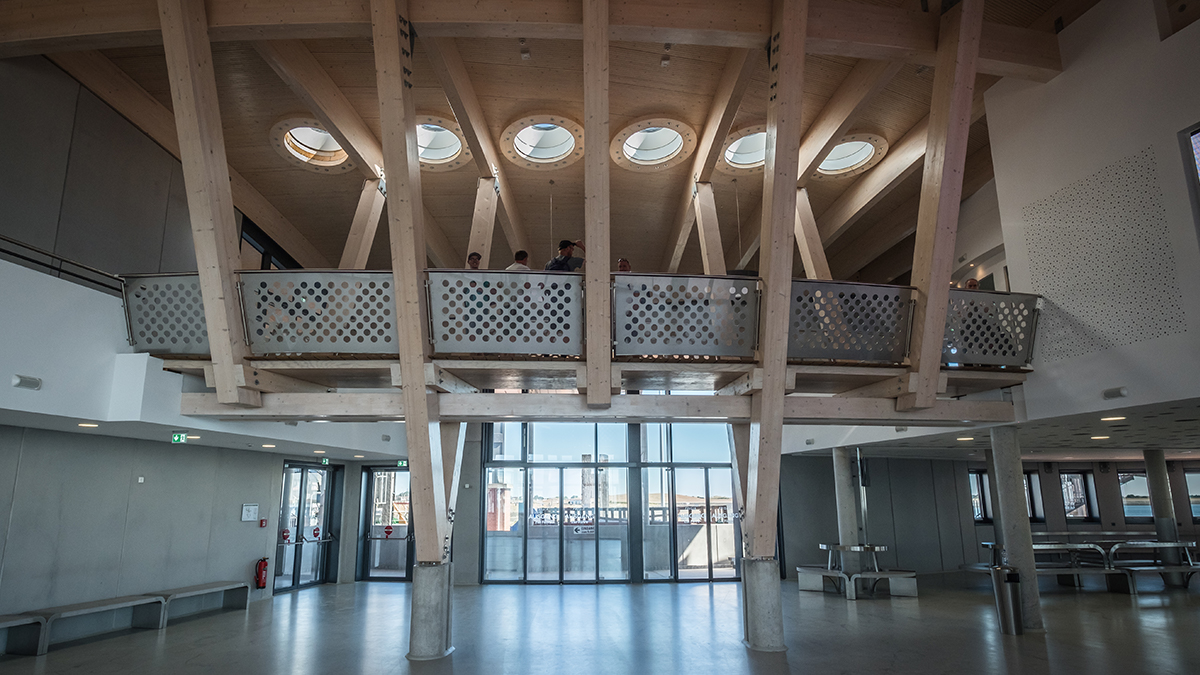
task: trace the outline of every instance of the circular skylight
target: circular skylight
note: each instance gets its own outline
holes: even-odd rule
[[[524,168],[536,170],[551,170],[564,167],[582,158],[584,142],[582,125],[561,116],[549,114],[534,114],[519,119],[511,123],[501,134],[500,143],[503,152],[510,161]]]
[[[683,147],[683,138],[677,131],[663,127],[652,127],[633,133],[623,144],[624,154],[635,162],[643,164],[656,164],[669,159],[678,153]]]
[[[271,142],[281,156],[294,163],[319,173],[342,173],[356,168],[348,155],[333,136],[315,118],[283,118],[273,126],[270,133]]]
[[[875,154],[875,149],[872,144],[862,141],[851,141],[836,145],[823,162],[819,165],[818,170],[828,174],[841,173],[852,169],[869,160]]]
[[[463,144],[453,132],[439,125],[430,123],[426,123],[417,125],[417,135],[418,153],[420,161],[433,164],[439,164],[451,161],[462,151]]]
[[[418,150],[418,158],[422,171],[431,172],[445,172],[455,170],[471,162],[471,152],[456,121],[452,118],[444,118],[434,114],[418,113],[416,131]]]
[[[766,132],[762,131],[745,136],[734,141],[726,148],[724,155],[726,162],[736,168],[755,168],[763,165],[765,161]]]
[[[555,124],[547,123],[540,123],[527,126],[516,134],[514,144],[517,151],[523,158],[536,162],[548,163],[553,162],[571,153],[575,146],[575,139],[573,134],[566,129]]]
[[[628,125],[614,136],[610,144],[610,156],[616,166],[635,171],[655,171],[672,167],[686,159],[694,151],[697,140],[696,134],[689,126],[678,120],[664,117],[643,119]]]
[[[888,148],[887,141],[878,135],[862,133],[844,137],[829,153],[827,157],[818,165],[816,177],[839,177],[856,175],[870,169],[882,159]]]

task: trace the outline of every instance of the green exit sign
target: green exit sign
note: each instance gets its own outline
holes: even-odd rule
[[[397,467],[403,468],[407,468],[408,466],[408,461],[406,460],[398,460],[397,463]]]
[[[174,444],[187,443],[187,432],[172,432],[171,442]]]
[[[321,458],[321,464],[324,465],[328,465],[329,463],[329,459],[327,458]]]

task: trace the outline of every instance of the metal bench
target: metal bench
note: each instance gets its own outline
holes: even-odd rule
[[[7,629],[7,642],[0,654],[6,653],[28,655],[38,655],[43,653],[38,651],[42,643],[43,634],[48,633],[45,619],[39,616],[23,615],[0,615],[0,629]]]
[[[808,591],[825,592],[824,582],[826,578],[832,579],[836,592],[842,593],[842,589],[848,586],[850,582],[850,578],[840,570],[811,566],[798,566],[796,570],[799,590]]]
[[[169,615],[170,604],[174,600],[222,592],[222,608],[227,609],[247,609],[249,605],[249,584],[245,582],[225,581],[197,585],[148,594],[148,597],[160,597],[164,599],[164,604],[159,628],[165,628]]]
[[[56,620],[132,607],[132,628],[161,629],[165,615],[165,599],[161,596],[137,595],[50,608],[25,613],[27,616],[40,617],[45,621],[45,627],[41,632],[36,654],[41,655],[48,651],[53,626]]]
[[[895,570],[876,570],[852,574],[847,589],[847,599],[856,600],[857,579],[872,580],[871,588],[872,593],[876,584],[882,580],[887,580],[889,595],[904,597],[918,597],[915,571]]]

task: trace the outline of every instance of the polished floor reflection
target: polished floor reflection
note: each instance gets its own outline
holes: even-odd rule
[[[1200,590],[1164,592],[1149,581],[1147,591],[1136,599],[1091,588],[1082,592],[1048,587],[1043,601],[1048,631],[1019,637],[1002,637],[995,629],[990,594],[979,577],[947,580],[925,577],[919,599],[881,597],[849,603],[832,594],[798,593],[794,584],[784,583],[787,654],[750,654],[740,643],[739,584],[459,587],[455,591],[455,654],[436,663],[408,663],[404,658],[408,634],[408,584],[359,584],[310,588],[252,604],[249,612],[220,613],[175,622],[164,632],[139,631],[53,648],[46,657],[0,656],[0,673],[255,673],[268,674],[349,673],[516,673],[527,674],[602,673],[1007,673],[1196,673],[1200,656]]]

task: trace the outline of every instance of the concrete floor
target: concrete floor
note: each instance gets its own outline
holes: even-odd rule
[[[738,583],[577,586],[489,586],[455,588],[455,654],[435,663],[409,663],[404,657],[408,635],[408,584],[368,583],[311,588],[253,604],[248,612],[217,613],[175,621],[164,632],[132,631],[55,647],[44,657],[0,656],[0,673],[170,673],[338,674],[361,673],[551,674],[584,673],[898,673],[1196,673],[1200,668],[1200,590],[1166,592],[1148,577],[1139,597],[1106,593],[1097,586],[1078,592],[1043,583],[1047,632],[1016,637],[1001,636],[995,628],[991,594],[983,577],[922,577],[920,599],[880,597],[849,603],[832,594],[797,593],[794,583],[784,582],[787,654],[752,654],[742,647]]]

